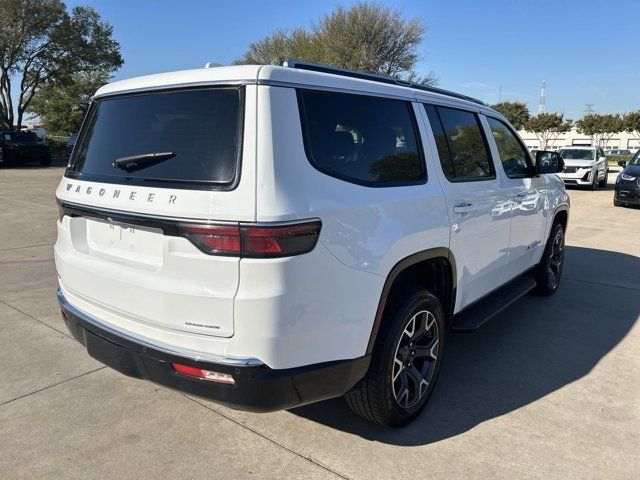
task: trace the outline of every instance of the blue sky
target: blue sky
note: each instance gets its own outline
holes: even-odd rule
[[[562,111],[570,118],[579,119],[588,103],[599,113],[623,112],[640,108],[640,0],[583,1],[565,0],[510,1],[494,0],[388,0],[380,3],[400,10],[405,16],[423,18],[428,30],[419,52],[421,60],[417,67],[419,73],[435,72],[439,79],[439,86],[471,95],[492,103],[498,100],[500,85],[503,99],[525,101],[533,113],[537,113],[541,81],[547,81],[547,111]],[[89,4],[114,26],[114,36],[121,44],[125,65],[114,76],[119,79],[152,73],[203,66],[208,60],[228,64],[243,53],[249,43],[279,28],[306,26],[338,5],[349,6],[353,1],[285,1],[145,0],[88,0],[77,2],[68,0],[67,5]]]

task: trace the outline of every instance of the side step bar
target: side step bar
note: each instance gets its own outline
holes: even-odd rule
[[[531,274],[526,274],[519,277],[485,297],[454,316],[452,326],[452,331],[465,332],[469,332],[477,329],[491,318],[505,309],[514,302],[535,288],[536,282]]]

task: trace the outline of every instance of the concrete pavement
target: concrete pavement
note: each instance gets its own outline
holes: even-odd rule
[[[527,478],[640,479],[640,251],[640,209],[613,208],[611,189],[594,191],[571,190],[572,204],[564,278],[557,294],[550,298],[525,297],[475,333],[450,335],[439,384],[425,412],[416,423],[402,430],[384,430],[353,416],[340,399],[273,414],[253,414],[235,411],[121,375],[90,359],[83,347],[68,336],[55,301],[56,277],[52,256],[57,210],[52,196],[63,169],[34,167],[0,170],[0,436],[0,478],[294,478],[399,478],[408,474],[433,478]]]

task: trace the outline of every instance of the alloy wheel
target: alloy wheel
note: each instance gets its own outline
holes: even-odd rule
[[[395,400],[399,406],[406,409],[418,405],[428,390],[429,385],[433,378],[438,359],[440,334],[437,321],[432,313],[425,309],[414,314],[408,321],[403,331],[396,347],[391,376],[392,390]]]
[[[548,273],[550,284],[554,290],[557,286],[560,278],[564,257],[564,236],[563,231],[559,229],[554,238],[552,246],[551,253],[548,264]]]

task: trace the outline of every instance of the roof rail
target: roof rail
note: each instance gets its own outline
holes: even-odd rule
[[[332,74],[373,81],[412,88],[438,94],[461,99],[485,106],[487,105],[482,101],[472,97],[447,90],[428,86],[417,83],[404,80],[394,77],[389,77],[361,71],[351,70],[331,66],[327,65],[288,59],[282,62],[282,66],[286,67]]]

